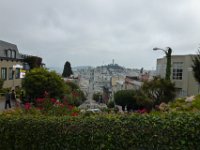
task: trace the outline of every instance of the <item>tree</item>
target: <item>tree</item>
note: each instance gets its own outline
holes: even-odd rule
[[[199,84],[200,84],[200,50],[198,50],[198,52],[197,57],[196,55],[193,59],[193,63],[192,67],[195,79],[196,79]]]
[[[170,101],[174,100],[175,96],[175,87],[174,82],[173,84],[170,80],[158,78],[157,77],[152,80],[144,83],[142,87],[142,89],[152,101],[154,106],[157,105],[158,105],[163,102],[168,103]]]
[[[36,68],[34,69],[33,69],[29,72],[26,75],[23,81],[22,85],[26,92],[26,94],[33,98],[43,97],[46,90],[47,93],[48,91],[49,96],[52,97],[60,97],[63,95],[64,91],[64,82],[61,78],[61,77],[56,74],[56,72],[52,71],[50,72],[47,70],[43,68]]]
[[[122,110],[124,111],[125,110],[125,106],[127,106],[127,110],[129,111],[130,110],[136,110],[146,108],[144,109],[150,110],[152,107],[152,102],[150,98],[148,98],[148,97],[141,89],[139,90],[122,90],[115,93],[114,98],[116,104],[122,106]]]
[[[166,80],[170,80],[171,72],[171,56],[172,50],[169,46],[167,52],[164,53],[166,53],[167,63],[166,70],[166,74],[165,78]]]
[[[134,99],[135,91],[133,90],[120,90],[122,91],[117,91],[114,95],[114,100],[116,104],[122,106],[122,107],[123,112],[125,110],[125,106],[127,106],[127,110],[132,109],[138,109],[136,108],[137,106],[136,101]]]
[[[62,75],[64,77],[71,77],[69,76],[73,74],[71,67],[71,64],[67,61],[64,66],[63,72]]]
[[[25,58],[24,61],[25,62],[29,64],[31,70],[32,69],[37,68],[42,66],[42,58],[40,57],[35,56],[32,56]]]
[[[98,92],[99,93],[94,93],[93,96],[93,100],[95,100],[97,102],[101,102],[102,100],[102,94]]]

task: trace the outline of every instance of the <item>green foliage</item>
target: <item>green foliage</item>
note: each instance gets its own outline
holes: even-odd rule
[[[200,85],[200,50],[198,50],[198,52],[197,57],[196,55],[193,59],[193,63],[192,67],[195,79],[197,80]]]
[[[94,93],[93,96],[93,101],[94,99],[97,103],[98,102],[102,100],[102,94],[100,93]]]
[[[30,68],[31,69],[32,69],[36,68],[41,67],[42,63],[42,58],[40,57],[35,56],[32,56],[25,58],[24,61],[25,62],[29,64]]]
[[[200,112],[200,95],[196,95],[198,96],[195,96],[193,100],[191,100],[187,101],[186,98],[179,98],[173,101],[168,103],[168,105],[166,105],[167,109],[168,107],[167,112]]]
[[[123,111],[125,106],[132,107],[136,106],[136,101],[134,99],[135,91],[133,90],[123,90],[116,92],[114,95],[114,99],[116,104],[122,106]]]
[[[79,87],[76,83],[69,81],[67,81],[66,84],[70,89],[71,91],[79,89]]]
[[[171,56],[172,50],[169,46],[168,49],[166,53],[167,60],[166,73],[165,79],[168,80],[170,80],[171,72]]]
[[[60,97],[63,95],[64,91],[64,82],[56,73],[52,71],[50,73],[48,70],[41,68],[36,68],[34,69],[33,69],[29,72],[26,75],[26,76],[23,81],[22,85],[26,92],[26,94],[33,98],[42,97],[44,96],[44,92],[46,91],[48,92],[50,97]]]
[[[63,72],[62,75],[64,77],[70,77],[71,74],[72,76],[73,72],[72,71],[70,62],[67,61],[64,66]]]
[[[69,82],[66,82],[64,90],[65,90],[64,95],[65,93],[64,98],[70,105],[77,106],[81,105],[86,99],[85,95],[78,85],[72,82],[68,81]]]
[[[0,92],[1,96],[3,96],[12,89],[10,88],[2,88],[1,90],[0,88]]]
[[[139,91],[138,89],[135,93],[134,97],[136,101],[136,105],[137,104],[139,108],[146,108],[147,110],[151,110],[153,105],[153,101],[144,93],[144,90],[143,92],[141,89]]]
[[[127,106],[127,109],[128,111],[132,109],[132,110],[136,110],[141,108],[145,108],[149,110],[152,108],[152,102],[143,91],[139,90],[135,91],[136,90],[123,90],[116,92],[114,96],[115,102],[118,105],[122,106],[123,111],[124,109],[124,107]]]
[[[2,89],[3,88],[4,80],[0,78],[0,89]]]
[[[158,149],[165,150],[179,150],[198,149],[200,140],[199,132],[200,133],[200,113],[171,113],[173,114],[159,115],[122,115],[124,116],[116,115],[96,116],[72,117],[46,117],[39,116],[35,117],[31,116],[9,116],[0,115],[0,149],[13,149],[17,150],[26,149],[41,150],[45,149],[52,150],[57,149],[62,150],[66,149],[73,150],[81,149],[82,150],[150,150]]]
[[[115,106],[115,105],[114,101],[109,101],[107,105],[108,108],[114,108]]]
[[[175,96],[175,87],[174,83],[173,83],[169,80],[162,79],[158,78],[155,78],[151,81],[145,82],[143,86],[142,85],[142,89],[152,101],[153,103],[153,105],[158,105],[162,103],[163,102],[167,103],[174,100]]]

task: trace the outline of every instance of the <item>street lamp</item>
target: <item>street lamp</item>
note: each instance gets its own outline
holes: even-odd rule
[[[14,82],[15,77],[16,65],[13,65],[12,70],[13,83],[13,87],[12,85],[13,89],[15,89]]]
[[[152,49],[155,50],[153,51],[162,50],[166,55],[167,60],[166,73],[165,78],[166,80],[170,80],[171,70],[171,57],[172,49],[170,47],[166,47],[166,49],[158,48],[156,47]]]

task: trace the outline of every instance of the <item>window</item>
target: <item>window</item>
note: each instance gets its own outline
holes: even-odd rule
[[[16,58],[16,51],[14,50],[11,51],[11,56],[12,58]]]
[[[11,66],[9,69],[9,80],[12,80],[13,78],[13,70]]]
[[[182,80],[183,72],[183,62],[174,62],[173,65],[173,79],[176,80]]]
[[[7,80],[7,68],[1,68],[1,77],[3,80]]]
[[[7,57],[9,57],[10,59],[11,55],[11,50],[7,50]]]
[[[20,68],[16,68],[15,73],[15,78],[18,79],[20,78]]]

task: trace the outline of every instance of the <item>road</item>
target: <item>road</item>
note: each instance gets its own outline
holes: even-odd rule
[[[89,100],[93,100],[94,88],[94,78],[91,74],[89,81],[88,94],[87,100],[88,99]]]

